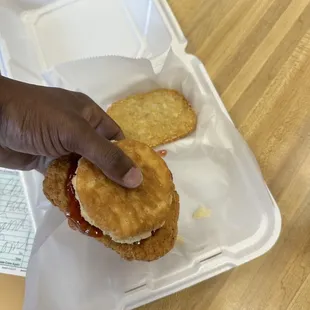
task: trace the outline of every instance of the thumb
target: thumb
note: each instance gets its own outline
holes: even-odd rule
[[[140,169],[136,167],[131,159],[119,148],[114,144],[105,138],[99,135],[84,119],[83,122],[78,122],[78,129],[73,131],[73,135],[67,146],[68,151],[76,153],[84,157],[99,167],[108,178],[125,187],[132,188],[138,187],[142,183],[143,177]]]

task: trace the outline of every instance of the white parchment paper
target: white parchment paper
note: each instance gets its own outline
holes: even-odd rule
[[[43,76],[50,85],[87,92],[104,110],[114,101],[128,95],[160,88],[173,88],[183,93],[198,114],[198,126],[195,132],[182,140],[160,147],[169,151],[165,159],[174,176],[176,187],[180,195],[181,209],[179,224],[179,233],[185,241],[177,244],[173,251],[163,258],[152,263],[136,262],[125,262],[119,256],[96,241],[69,229],[64,216],[56,208],[50,207],[40,224],[28,270],[24,310],[80,310],[121,309],[134,306],[135,302],[139,303],[139,292],[129,292],[139,287],[150,292],[162,291],[199,270],[199,262],[218,250],[228,257],[238,256],[236,245],[241,249],[246,249],[246,242],[261,229],[263,219],[267,217],[273,206],[257,165],[251,153],[233,125],[220,108],[216,98],[210,89],[201,89],[186,65],[170,52],[161,70],[157,66],[155,73],[150,62],[146,60],[136,60],[117,57],[104,57],[63,64]],[[211,217],[199,220],[193,219],[192,214],[200,205],[210,209]],[[41,180],[38,176],[30,185],[33,191],[41,192]],[[42,195],[36,193],[38,200],[34,209],[43,206],[46,210],[46,201]],[[257,247],[267,232],[268,223],[257,242]]]

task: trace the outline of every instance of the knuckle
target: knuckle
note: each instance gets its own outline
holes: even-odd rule
[[[81,92],[76,92],[74,93],[76,97],[79,97],[77,98],[81,100],[85,100],[87,101],[91,100],[89,96]]]
[[[109,148],[106,152],[105,156],[105,160],[107,167],[107,168],[112,170],[120,166],[122,163],[124,159],[124,155],[122,151],[118,148],[116,147],[112,147],[114,148]]]
[[[78,146],[79,136],[81,136],[85,131],[82,121],[80,125],[74,117],[64,117],[62,120],[64,126],[62,126],[61,125],[62,129],[59,135],[64,149],[68,151],[74,151]]]
[[[77,99],[87,107],[96,107],[97,105],[89,96],[83,93],[79,92],[74,92],[76,93],[73,93],[76,99]]]
[[[81,115],[87,122],[91,123],[98,122],[98,121],[100,118],[97,109],[96,111],[96,106],[91,104],[87,104],[82,108]]]

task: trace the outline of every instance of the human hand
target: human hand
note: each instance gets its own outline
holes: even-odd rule
[[[127,156],[109,140],[118,140],[124,138],[122,131],[116,123],[97,105],[85,94],[60,89],[37,86],[14,81],[0,76],[0,166],[13,169],[26,170],[36,169],[42,172],[51,159],[71,153],[76,153],[86,158],[98,166],[109,178],[122,185],[130,188],[137,187],[142,181],[142,173]]]

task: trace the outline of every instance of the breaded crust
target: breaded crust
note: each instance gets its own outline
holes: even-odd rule
[[[116,102],[111,105],[107,112],[119,125],[125,134],[126,138],[136,140],[145,143],[151,147],[155,147],[166,143],[174,141],[186,136],[196,129],[197,121],[197,115],[182,94],[174,90],[164,89],[159,89],[148,93],[134,95],[122,100]]]
[[[105,176],[100,169],[87,160],[83,158],[79,161],[76,177],[76,188],[81,205],[82,215],[88,222],[104,231],[109,233],[115,240],[124,240],[160,228],[166,220],[172,201],[174,186],[172,175],[165,162],[157,153],[145,144],[131,140],[123,140],[116,143],[133,161],[141,169],[143,176],[143,182],[137,189],[128,189],[121,186],[112,181]]]
[[[133,260],[152,261],[157,259],[163,256],[169,252],[174,246],[177,236],[178,232],[178,228],[177,224],[179,215],[179,197],[177,193],[178,192],[174,192],[172,204],[170,208],[169,214],[167,215],[165,225],[161,228],[156,231],[152,237],[140,241],[140,244],[122,244],[112,241],[110,237],[105,236],[98,239],[107,246],[115,251],[126,260]]]
[[[57,207],[63,212],[65,212],[69,201],[66,191],[66,183],[68,174],[70,167],[70,156],[64,156],[51,162],[47,170],[43,183],[43,191],[46,197],[53,205]]]
[[[179,214],[179,199],[178,194],[174,192],[173,197],[173,201],[163,227],[156,231],[155,235],[147,239],[141,241],[140,244],[119,244],[112,241],[110,237],[106,236],[97,239],[107,247],[112,249],[125,259],[130,260],[135,260],[150,261],[158,259],[168,253],[174,246],[177,235],[177,225]],[[45,179],[43,183],[43,189],[44,193],[54,206],[58,207],[63,212],[65,212],[68,203],[68,199],[65,186],[70,165],[69,156],[64,156],[52,162],[47,171]]]

